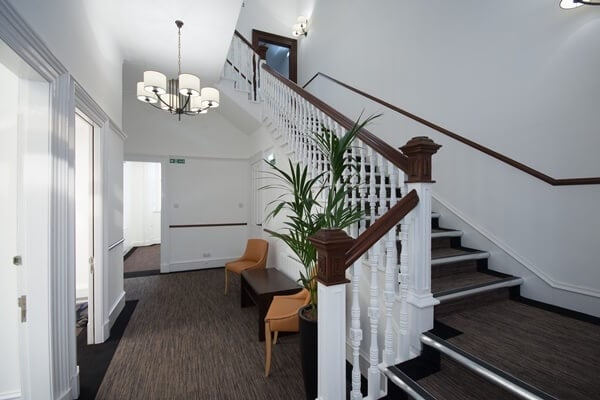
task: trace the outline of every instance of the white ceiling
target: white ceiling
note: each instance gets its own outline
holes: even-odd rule
[[[202,85],[216,83],[219,78],[242,5],[242,0],[125,0],[86,0],[86,4],[90,13],[90,20],[95,25],[91,28],[104,30],[116,43],[122,54],[124,61],[139,65],[165,73],[170,77],[175,77],[177,70],[177,28],[174,21],[178,19],[184,22],[182,30],[182,72],[192,73],[200,77]]]

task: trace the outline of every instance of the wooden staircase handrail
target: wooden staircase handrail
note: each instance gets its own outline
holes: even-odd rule
[[[319,76],[321,76],[375,102],[380,104],[438,132],[486,154],[503,162],[553,186],[591,185],[600,184],[600,177],[572,178],[554,178],[545,174],[511,158],[453,132],[416,115],[387,102],[338,80],[322,72],[318,72],[302,87],[305,88],[315,79]]]
[[[348,268],[376,243],[380,239],[402,220],[411,210],[415,208],[419,201],[418,193],[413,189],[399,201],[387,212],[379,218],[355,239],[350,249],[345,254],[345,258],[346,268]]]
[[[254,48],[254,47],[239,31],[235,30],[234,33],[234,35],[241,39],[242,41],[258,55],[260,55],[258,49]]]
[[[284,77],[271,67],[266,64],[262,64],[262,69],[272,75],[278,80],[330,117],[346,129],[351,130],[355,123],[347,117],[328,105],[293,82]],[[410,173],[410,167],[409,158],[398,150],[391,146],[381,139],[365,129],[361,129],[357,136],[365,144],[371,147],[397,167],[407,173]]]

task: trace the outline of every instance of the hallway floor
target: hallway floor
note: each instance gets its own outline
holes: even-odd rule
[[[304,399],[304,394],[300,362],[299,335],[284,336],[274,348],[270,378],[264,378],[264,342],[258,342],[256,337],[257,323],[256,307],[240,309],[240,279],[232,276],[229,296],[224,296],[223,268],[125,279],[125,288],[128,300],[140,300],[122,337],[96,398],[104,400],[125,399],[245,399]]]
[[[125,277],[135,276],[136,273],[152,271],[158,272],[160,269],[160,244],[154,244],[156,245],[134,247],[127,257],[124,260],[123,266]]]

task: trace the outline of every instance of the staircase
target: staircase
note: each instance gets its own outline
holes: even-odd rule
[[[421,335],[423,349],[420,357],[386,368],[385,373],[393,384],[389,386],[386,398],[391,399],[513,399],[597,399],[600,395],[600,332],[598,321],[584,315],[538,304],[520,297],[520,287],[523,279],[490,270],[487,263],[489,256],[488,252],[462,247],[461,242],[462,232],[440,227],[440,214],[432,213],[432,293],[441,303],[435,307],[435,328]]]
[[[462,246],[462,232],[442,226],[443,216],[433,212],[430,223],[430,192],[427,180],[407,185],[412,176],[402,163],[411,164],[417,159],[405,160],[415,148],[405,144],[402,155],[391,146],[373,148],[374,140],[367,134],[359,139],[352,155],[360,172],[359,188],[348,195],[348,201],[364,210],[367,216],[364,222],[350,230],[349,235],[357,239],[387,216],[394,206],[404,202],[413,192],[418,193],[419,207],[411,208],[411,215],[403,214],[397,228],[393,224],[348,270],[345,277],[353,282],[345,288],[350,307],[337,312],[348,315],[347,343],[343,332],[337,341],[348,346],[345,350],[326,348],[335,355],[352,362],[347,396],[352,399],[403,398],[428,399],[600,399],[600,332],[597,321],[583,315],[555,308],[549,310],[520,296],[523,279],[490,269],[488,265],[489,252]],[[236,89],[246,91],[250,100],[264,102],[263,120],[279,144],[286,147],[289,157],[314,167],[316,175],[326,168],[321,157],[309,143],[307,136],[321,125],[337,133],[344,130],[344,116],[323,111],[327,106],[261,67],[248,43],[236,33],[225,68],[225,77],[234,80]],[[318,396],[324,400],[343,398],[334,382]],[[333,375],[334,371],[319,367],[320,373]],[[361,376],[367,378],[368,385],[361,385]]]

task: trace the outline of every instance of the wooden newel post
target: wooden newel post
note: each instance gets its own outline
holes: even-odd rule
[[[318,293],[318,400],[343,400],[346,395],[345,365],[346,355],[346,285],[349,281],[345,277],[346,264],[345,255],[355,241],[343,231],[338,229],[323,229],[309,239],[318,251],[317,287]]]
[[[322,229],[309,239],[317,250],[318,254],[317,265],[318,265],[317,276],[318,281],[327,286],[339,284],[344,284],[349,282],[345,276],[346,265],[345,260],[345,253],[349,250],[355,240],[346,234],[343,230],[337,229]]]
[[[409,157],[410,165],[407,182],[426,182],[433,183],[432,178],[432,156],[442,146],[437,144],[431,139],[427,137],[414,137],[401,147],[402,152]]]

